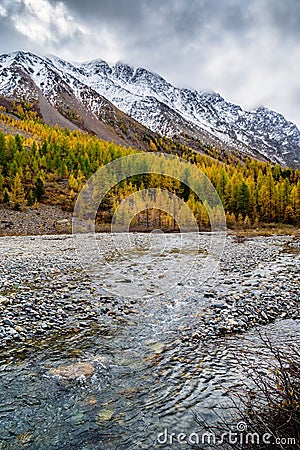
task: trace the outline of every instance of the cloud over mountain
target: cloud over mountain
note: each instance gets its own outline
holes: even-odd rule
[[[249,109],[263,104],[284,114],[300,126],[299,103],[300,89],[298,71],[300,60],[299,38],[300,4],[298,0],[254,0],[250,2],[246,0],[192,0],[188,2],[181,0],[150,0],[99,0],[74,1],[38,0],[0,0],[0,34],[3,52],[21,49],[34,51],[40,54],[54,53],[69,60],[86,60],[99,57],[112,62],[122,60],[134,65],[140,65],[160,73],[177,85],[206,90],[210,89],[220,92],[229,99]]]

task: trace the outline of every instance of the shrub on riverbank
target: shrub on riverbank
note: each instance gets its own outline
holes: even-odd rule
[[[258,361],[258,355],[245,355],[241,357],[240,364],[247,380],[242,388],[238,392],[230,393],[230,405],[224,408],[222,413],[216,412],[217,418],[213,424],[208,424],[202,416],[196,414],[196,421],[200,427],[204,444],[200,447],[196,445],[193,449],[208,448],[212,449],[235,450],[264,450],[277,448],[282,449],[300,449],[300,349],[295,346],[283,349],[274,347],[268,338],[262,338],[266,352],[262,359]]]

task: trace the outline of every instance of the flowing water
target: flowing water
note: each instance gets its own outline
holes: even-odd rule
[[[177,443],[164,445],[158,435],[167,429],[169,433],[191,433],[195,431],[194,413],[199,411],[210,421],[213,416],[213,408],[227,402],[227,389],[239,385],[243,376],[237,349],[260,348],[261,344],[256,331],[249,331],[241,335],[208,340],[182,339],[182,333],[197,326],[197,314],[201,314],[209,300],[200,295],[201,286],[197,286],[184,295],[175,290],[159,296],[147,297],[132,302],[133,312],[120,317],[100,316],[94,324],[62,337],[46,339],[36,348],[21,358],[15,357],[2,361],[0,376],[0,448],[15,449],[91,450],[96,449],[110,450],[121,449],[127,450],[165,448],[187,448]],[[262,327],[275,341],[284,343],[297,342],[300,334],[300,320],[279,320],[272,324]],[[59,366],[70,365],[79,361],[87,362],[93,366],[93,375],[73,380],[60,379],[50,374],[52,369]],[[206,286],[215,287],[216,280],[206,281]],[[139,260],[135,257],[131,264],[132,272]],[[126,283],[120,283],[120,289],[126,290]],[[172,237],[175,247],[177,237]],[[292,261],[287,254],[287,263]],[[130,270],[127,262],[127,277]],[[151,264],[148,258],[146,264]]]

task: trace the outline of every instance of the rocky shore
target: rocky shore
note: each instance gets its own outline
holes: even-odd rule
[[[71,233],[72,214],[56,206],[50,205],[39,204],[37,208],[26,208],[22,211],[18,211],[8,208],[3,205],[0,205],[0,236],[36,235],[54,234]]]
[[[250,238],[244,242],[238,242],[233,236],[228,240],[221,264],[221,269],[218,275],[219,281],[216,287],[204,291],[203,296],[208,301],[203,313],[199,318],[197,332],[188,333],[184,340],[212,338],[245,331],[250,328],[257,327],[271,323],[278,319],[300,319],[300,298],[299,294],[300,282],[299,264],[300,260],[300,238],[280,237],[264,237]]]
[[[147,314],[143,300],[131,299],[110,295],[100,296],[87,274],[83,271],[77,258],[72,236],[0,237],[1,256],[0,269],[0,320],[1,358],[20,355],[29,348],[38,345],[45,339],[67,333],[79,333],[85,329],[95,327],[108,320],[116,321],[139,320],[140,316]],[[177,306],[176,315],[184,314],[184,308],[189,309],[191,315],[189,328],[183,320],[184,327],[178,326],[178,333],[183,345],[192,345],[194,341],[213,339],[220,336],[244,331],[253,326],[266,324],[279,319],[300,319],[299,300],[300,275],[299,271],[300,249],[299,240],[288,237],[251,238],[241,243],[233,237],[228,237],[225,250],[218,271],[214,277],[202,286],[198,286],[198,279],[190,280],[189,295],[182,296],[186,286],[178,286],[174,292],[170,291],[163,298],[170,315],[171,308],[176,306],[177,302],[185,303],[181,311]],[[150,311],[157,300],[154,298],[147,303]],[[139,235],[140,242],[144,239],[143,235]],[[109,234],[102,238],[110,240]]]

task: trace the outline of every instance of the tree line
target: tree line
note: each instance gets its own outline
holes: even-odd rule
[[[34,206],[38,202],[46,202],[73,209],[77,196],[86,180],[99,168],[113,160],[139,151],[101,140],[96,137],[80,131],[73,131],[45,125],[32,112],[21,120],[2,112],[0,116],[0,122],[4,132],[0,132],[0,202],[16,209],[22,209],[26,206]],[[224,207],[228,226],[233,228],[237,225],[249,226],[261,223],[280,223],[300,225],[300,171],[287,168],[246,157],[242,160],[234,153],[225,154],[217,149],[199,144],[199,153],[169,139],[160,138],[155,141],[149,139],[149,151],[176,154],[195,165],[209,178],[219,194]],[[118,204],[130,194],[142,189],[157,188],[168,190],[183,199],[193,212],[200,226],[204,228],[210,224],[206,208],[186,184],[176,180],[150,173],[133,177],[120,183],[109,192],[99,211],[99,220],[109,222]],[[168,216],[159,213],[159,222]],[[207,154],[201,153],[205,150]]]

